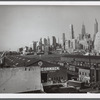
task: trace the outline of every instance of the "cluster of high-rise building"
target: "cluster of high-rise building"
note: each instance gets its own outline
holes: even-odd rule
[[[64,46],[64,50],[65,50],[71,53],[75,51],[84,50],[85,52],[89,50],[90,45],[93,46],[91,45],[92,43],[93,42],[90,34],[86,33],[85,25],[83,23],[82,25],[81,34],[79,34],[79,35],[76,39],[75,36],[74,29],[72,23],[70,26],[70,31],[69,35],[70,33],[70,38],[66,40],[65,37],[64,37],[63,38],[63,42],[65,39],[65,42],[63,46]],[[66,36],[64,34],[63,34],[63,36]]]
[[[51,44],[49,36],[48,38],[40,38],[40,40],[38,41],[33,41],[33,46],[29,48],[30,47],[26,46],[23,48],[24,47],[20,48],[19,47],[19,52],[23,53],[24,54],[28,54],[26,53],[33,52],[35,54],[39,53],[43,53],[47,54],[51,52],[51,51],[55,51],[58,49],[56,48],[61,48],[61,46],[58,41],[58,44],[55,36],[52,36],[52,44]]]
[[[96,53],[95,54],[99,53],[100,49],[99,43],[100,41],[100,33],[98,31],[98,23],[96,19],[95,18],[94,29],[94,33],[92,37],[91,34],[90,34],[86,32],[86,28],[84,22],[82,25],[81,31],[78,37],[75,37],[74,27],[73,24],[70,24],[69,27],[69,32],[70,38],[68,39],[66,39],[66,34],[64,33],[62,33],[62,43],[59,43],[59,37],[57,42],[57,38],[54,36],[52,36],[52,44],[51,44],[49,36],[48,38],[40,38],[40,40],[38,41],[33,41],[33,47],[29,48],[26,45],[26,47],[22,49],[21,47],[19,50],[19,51],[23,51],[23,53],[27,52],[42,53],[47,53],[47,54],[52,51],[56,51],[54,52],[60,51],[61,53],[66,52],[71,53],[75,52],[79,52],[83,51],[84,53],[89,52],[94,53],[92,54]]]
[[[47,38],[42,39],[41,37],[39,42],[35,41],[33,41],[33,49],[34,53],[46,53],[47,54],[51,51],[56,51],[58,49],[56,48],[61,48],[59,42],[58,44],[55,36],[52,36],[52,44],[51,44],[49,36],[48,38]]]
[[[70,53],[80,51],[84,51],[84,53],[89,52],[91,52],[93,54],[98,54],[100,51],[100,44],[99,46],[100,40],[100,33],[98,31],[98,23],[96,19],[95,18],[94,28],[94,32],[93,37],[91,36],[92,35],[86,32],[86,28],[84,23],[82,24],[81,33],[80,35],[79,33],[79,36],[75,38],[74,28],[72,24],[70,26],[70,34],[69,32],[70,38],[68,39],[65,38],[65,33],[63,33],[63,45],[62,45],[64,50]]]

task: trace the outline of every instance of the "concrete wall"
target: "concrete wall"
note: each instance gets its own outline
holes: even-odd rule
[[[41,82],[40,71],[40,67],[34,67],[30,66],[32,67],[26,67],[25,69],[25,67],[9,68],[0,68],[0,93],[11,93],[22,92],[29,91],[40,90],[41,88]]]

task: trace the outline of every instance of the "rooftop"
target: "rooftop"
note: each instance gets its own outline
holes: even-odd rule
[[[56,67],[61,66],[52,62],[47,61],[39,59],[40,58],[36,59],[38,58],[31,58],[24,56],[17,56],[13,55],[15,56],[11,55],[9,56],[5,56],[4,58],[4,62],[3,66],[0,66],[4,68],[5,66],[6,68],[13,67],[21,67],[26,66],[24,67],[33,66],[39,66],[39,62],[40,64],[40,66],[45,67]],[[53,58],[52,57],[52,59],[53,59]]]
[[[13,67],[18,67],[27,66],[27,65],[35,62],[39,60],[38,59],[32,58],[28,58],[21,56],[5,56],[4,59],[4,63],[2,67],[8,67],[6,68]]]
[[[68,54],[66,55],[62,55],[62,57],[66,57],[75,58],[87,58],[96,59],[100,59],[100,56],[90,55],[91,56],[87,55],[74,55]]]

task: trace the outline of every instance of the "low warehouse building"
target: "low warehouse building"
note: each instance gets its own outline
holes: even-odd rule
[[[57,64],[52,63],[45,61],[40,60],[38,61],[37,61],[32,64],[28,65],[28,66],[32,65],[30,66],[40,66],[41,68],[41,82],[44,83],[50,83],[48,82],[54,83],[58,83],[63,82],[67,80],[67,76],[66,71],[67,71],[65,67],[64,69],[64,66],[61,66]]]

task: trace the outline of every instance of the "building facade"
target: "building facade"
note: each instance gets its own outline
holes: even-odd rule
[[[73,65],[75,67],[76,71],[74,71],[77,75],[78,73],[77,80],[84,82],[83,81],[87,83],[96,82],[100,81],[100,75],[99,77],[100,73],[100,65],[99,67],[100,63],[100,57],[98,56],[90,56],[76,55],[65,55],[61,57],[61,61],[64,62],[66,67],[69,67],[67,69],[71,67]],[[71,73],[70,73],[71,75],[73,74]]]
[[[37,52],[37,41],[33,41],[33,51],[36,52]]]
[[[65,66],[61,66],[57,64],[52,63],[45,61],[40,60],[38,61],[37,61],[30,65],[33,66],[40,66],[41,70],[41,82],[43,83],[47,83],[51,82],[53,84],[54,83],[58,83],[65,82],[67,79],[66,68],[63,67]]]
[[[97,32],[95,38],[94,45],[94,49],[99,55],[100,51],[100,32]]]
[[[65,34],[64,32],[62,36],[63,40],[63,50],[65,50]]]
[[[0,93],[17,93],[35,91],[41,90],[42,92],[43,88],[41,83],[41,79],[40,68],[39,66],[35,67],[34,66],[26,67],[25,67],[21,66],[23,67],[19,67],[11,68],[13,67],[9,68],[0,68]]]
[[[71,23],[70,25],[70,31],[71,39],[74,39],[75,38],[74,33],[73,25]]]
[[[56,50],[56,37],[54,36],[52,36],[52,49],[55,50]]]

